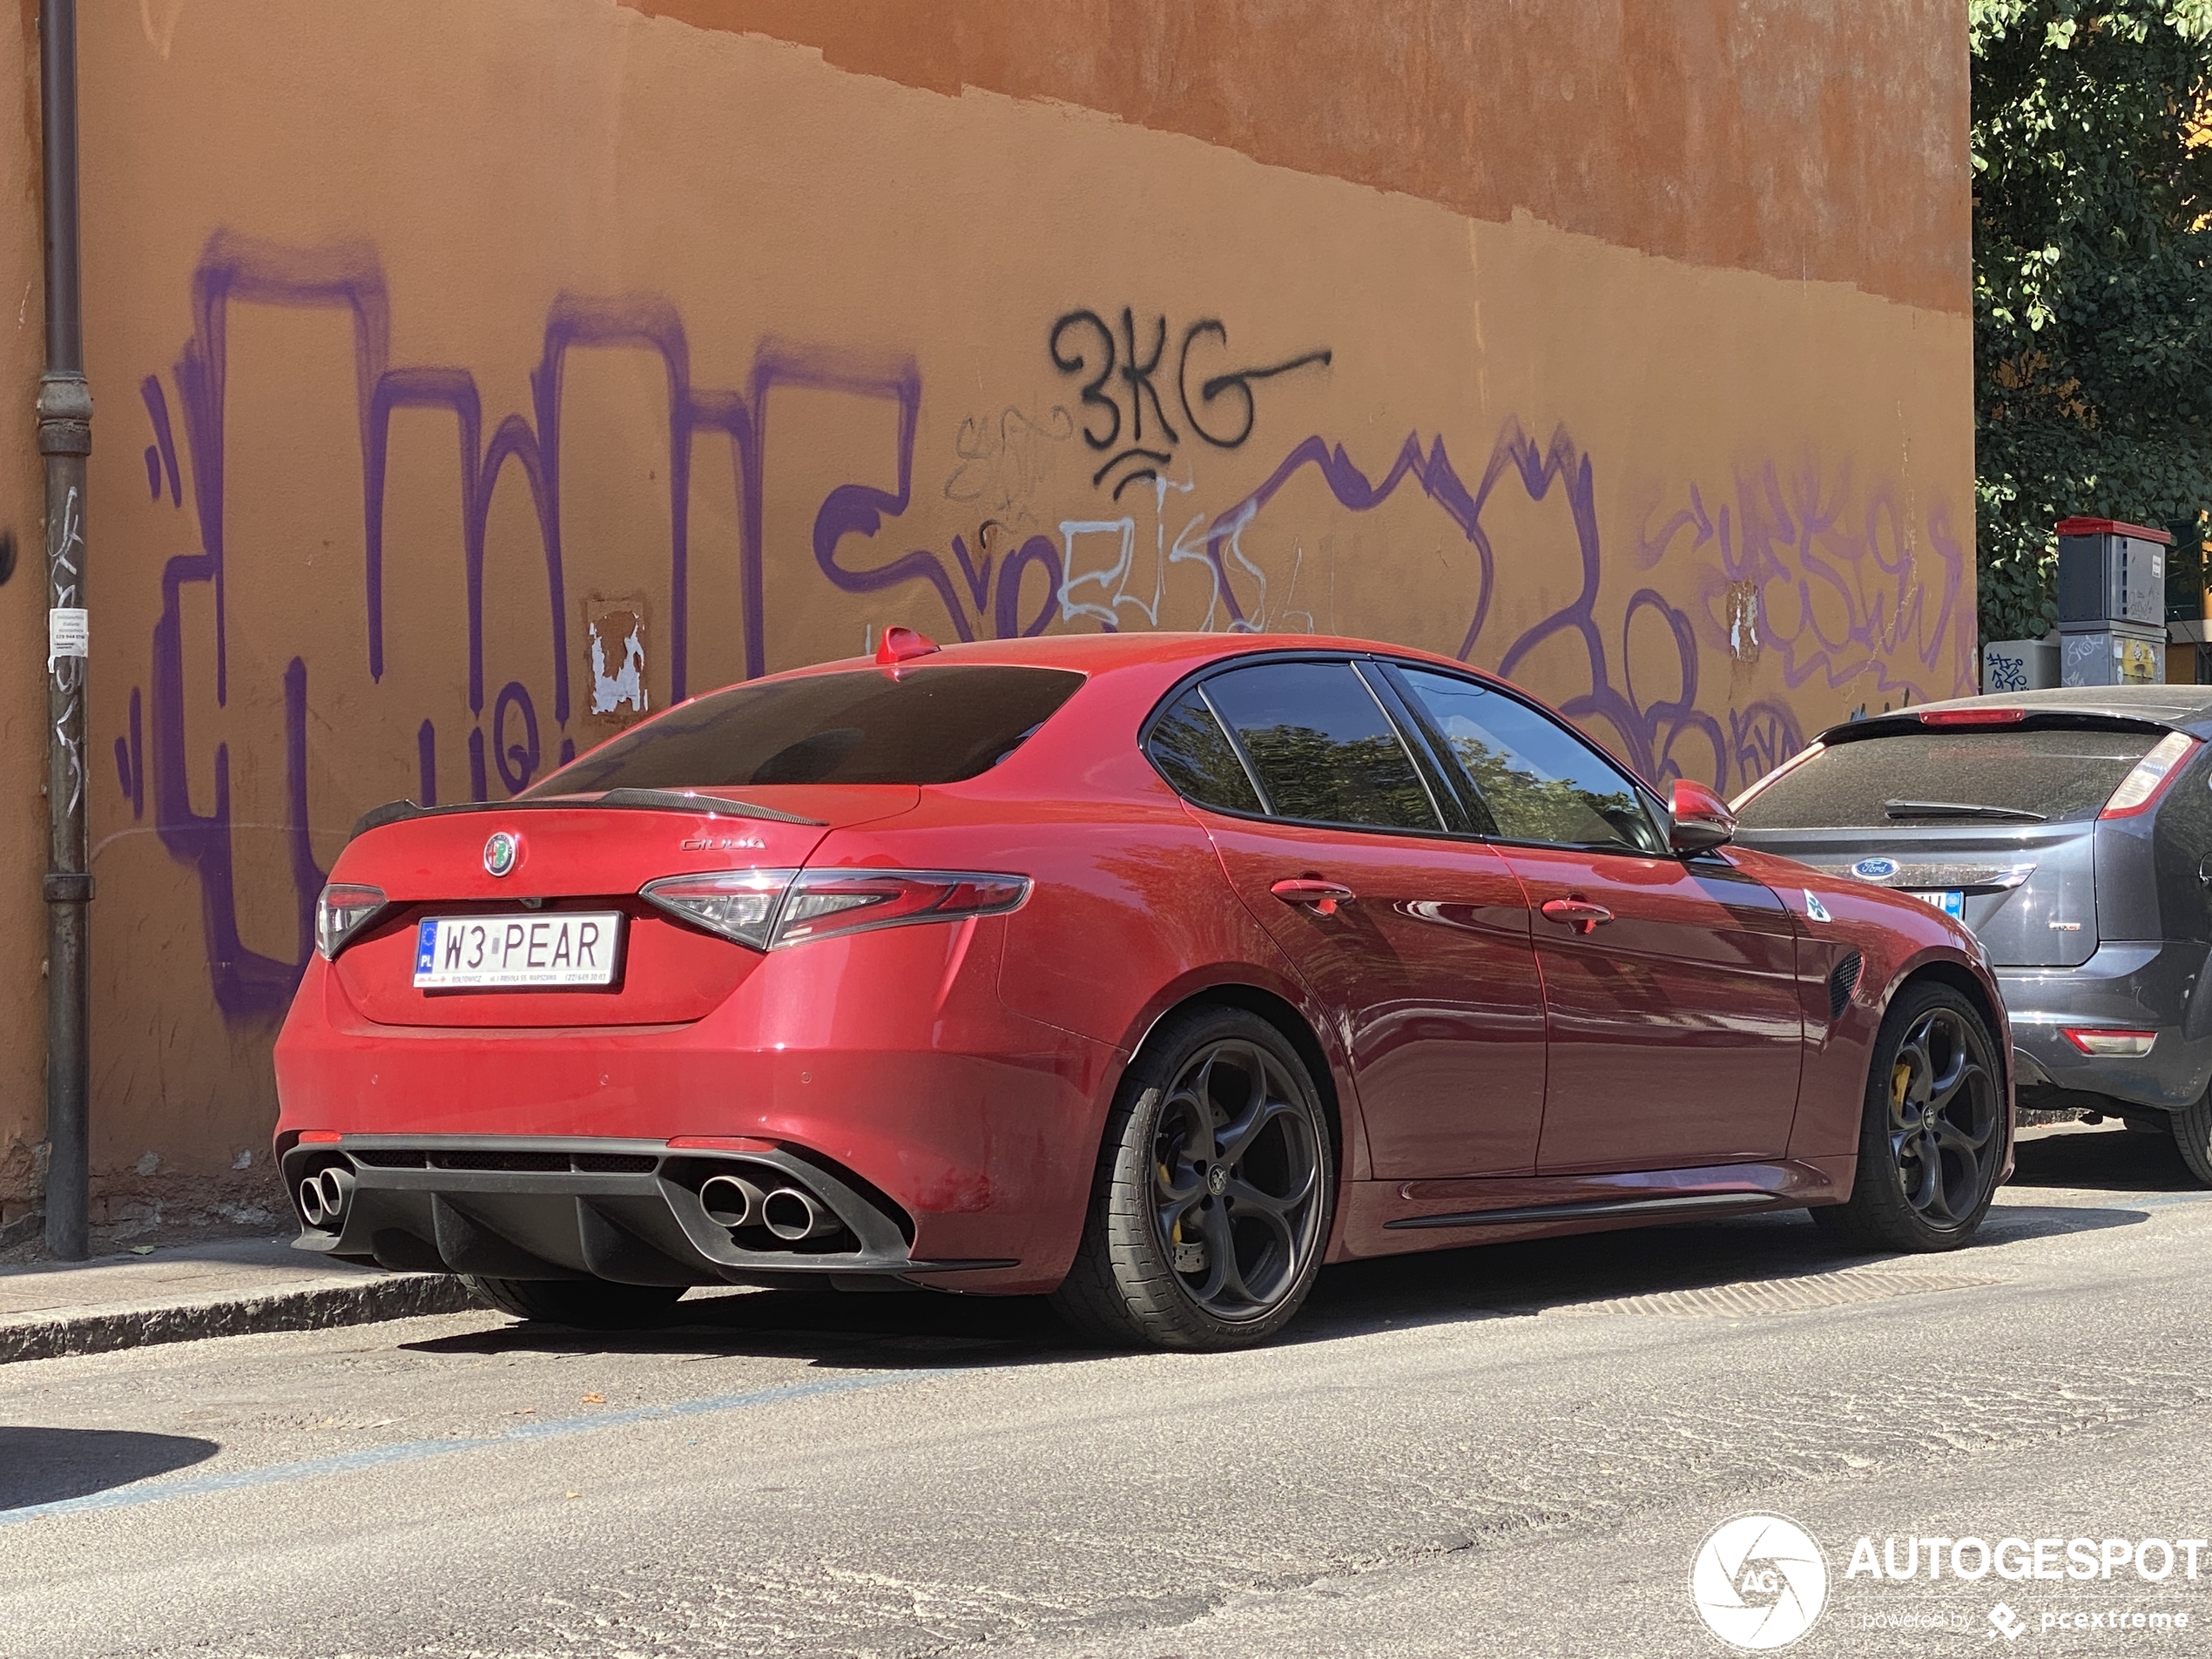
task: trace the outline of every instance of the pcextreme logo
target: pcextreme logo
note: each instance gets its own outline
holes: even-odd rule
[[[1795,1644],[1816,1625],[1826,1604],[1829,1587],[1828,1564],[1819,1544],[1808,1532],[1786,1517],[1751,1512],[1725,1520],[1708,1534],[1694,1556],[1689,1579],[1691,1600],[1709,1631],[1730,1646],[1749,1652],[1776,1651]]]

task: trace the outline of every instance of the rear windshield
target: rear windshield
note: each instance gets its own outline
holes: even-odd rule
[[[1082,685],[1083,675],[1062,670],[1019,666],[948,665],[902,672],[866,670],[741,685],[704,696],[608,742],[523,792],[526,798],[595,792],[620,788],[709,788],[799,784],[948,784],[974,777],[1007,757]]]
[[[1896,827],[1909,824],[1968,823],[2067,819],[2093,817],[2161,734],[2154,731],[2049,729],[1936,730],[1838,743],[1772,783],[1743,806],[1738,820],[1748,828]],[[1946,806],[1980,807],[2000,811],[1944,813]]]

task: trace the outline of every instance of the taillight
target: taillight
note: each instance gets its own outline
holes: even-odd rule
[[[2065,1028],[2065,1035],[2073,1044],[2084,1054],[2094,1057],[2144,1057],[2152,1051],[2157,1035],[2155,1031],[2105,1028]]]
[[[1729,803],[1731,812],[1740,812],[1743,806],[1775,782],[1823,752],[1823,745],[1815,741],[1750,785]]]
[[[969,873],[821,869],[803,872],[787,896],[771,947],[779,948],[833,934],[910,924],[1000,914],[1015,909],[1026,899],[1031,884],[1026,876]]]
[[[2140,759],[2109,799],[2099,816],[2109,819],[2139,815],[2148,809],[2182,769],[2182,763],[2197,745],[2196,740],[2182,732],[2168,732]]]
[[[798,872],[791,869],[759,869],[668,877],[651,882],[640,890],[642,897],[681,919],[759,951],[769,948],[778,907]]]
[[[354,935],[368,925],[388,905],[385,892],[371,886],[333,882],[325,887],[317,901],[315,927],[317,948],[326,960],[334,959]]]
[[[640,895],[674,915],[758,950],[775,949],[834,934],[1005,913],[1023,903],[1032,885],[1027,877],[993,873],[894,870],[781,869],[718,873],[664,878],[645,885]]]

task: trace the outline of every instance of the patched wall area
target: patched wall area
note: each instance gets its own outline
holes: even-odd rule
[[[731,679],[854,652],[890,622],[951,640],[1107,627],[1345,632],[1409,642],[1501,671],[1558,703],[1655,781],[1689,775],[1733,791],[1843,714],[1971,690],[1974,639],[1964,28],[1952,6],[1683,5],[1672,34],[1633,10],[1563,34],[1524,6],[1235,7],[1187,39],[1155,4],[1049,7],[1026,51],[1008,49],[934,36],[813,38],[813,8],[539,0],[195,7],[154,0],[84,20],[87,332],[95,395],[95,1190],[149,1204],[177,1180],[253,1187],[274,1112],[267,1051],[309,949],[314,898],[355,815],[379,800],[502,799],[644,711]],[[1354,95],[1312,98],[1310,11],[1378,50],[1342,53]]]

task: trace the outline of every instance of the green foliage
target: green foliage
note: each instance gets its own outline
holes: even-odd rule
[[[1979,614],[1985,638],[2039,637],[2054,624],[2054,522],[2073,513],[2159,525],[2192,522],[2212,503],[2212,0],[1972,0],[1974,325]]]

